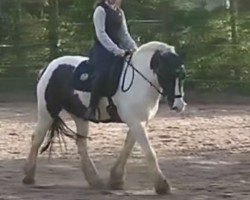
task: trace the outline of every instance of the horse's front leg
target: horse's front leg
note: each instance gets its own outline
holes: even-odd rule
[[[100,178],[94,163],[93,162],[88,153],[87,139],[88,133],[88,122],[85,121],[72,115],[72,117],[74,120],[77,128],[77,132],[79,135],[76,140],[76,144],[78,149],[78,152],[80,156],[81,164],[81,168],[84,174],[87,181],[91,187],[96,188],[104,188],[104,184],[102,180]]]
[[[160,168],[158,163],[158,159],[157,158],[154,150],[151,146],[148,139],[147,133],[145,129],[145,127],[142,122],[133,122],[130,124],[128,124],[130,128],[132,134],[136,141],[137,142],[138,142],[144,152],[150,168],[151,169],[153,170],[154,181],[154,185],[156,193],[161,194],[165,194],[170,193],[170,186],[167,181]]]
[[[110,174],[110,182],[109,184],[112,189],[122,189],[123,187],[124,181],[125,175],[124,177],[125,171],[125,166],[128,158],[134,146],[135,142],[135,140],[133,136],[130,131],[127,134],[127,136],[122,150],[119,156],[119,157],[112,168]]]

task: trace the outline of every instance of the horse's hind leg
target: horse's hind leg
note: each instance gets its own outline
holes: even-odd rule
[[[163,175],[158,163],[158,161],[154,150],[151,146],[148,139],[147,132],[146,132],[144,124],[140,122],[131,122],[129,125],[131,132],[135,139],[139,144],[144,152],[147,160],[151,169],[153,170],[154,180],[154,185],[155,189],[158,194],[165,194],[170,192],[170,187],[164,175]]]
[[[125,166],[128,158],[134,146],[135,142],[135,140],[133,136],[130,131],[127,134],[127,136],[122,150],[119,157],[112,168],[110,174],[110,182],[109,184],[112,189],[122,189],[123,187],[124,182]]]
[[[23,180],[23,183],[26,184],[32,184],[34,183],[34,179],[36,167],[36,161],[38,153],[38,151],[43,141],[47,131],[50,127],[53,121],[53,120],[49,114],[49,113],[45,112],[43,116],[39,115],[38,119],[38,123],[34,132],[32,135],[32,145],[30,149],[29,155],[27,159],[26,163],[24,167],[25,176]]]
[[[81,163],[81,168],[89,185],[95,188],[103,188],[104,186],[103,182],[99,177],[97,170],[93,162],[89,156],[88,151],[87,141],[89,124],[86,120],[85,122],[84,120],[73,115],[72,116],[73,120],[74,119],[77,129],[77,133],[80,135],[77,138],[76,143],[78,150],[79,155],[80,153]]]

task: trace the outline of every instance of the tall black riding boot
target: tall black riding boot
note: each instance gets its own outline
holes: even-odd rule
[[[101,84],[101,80],[97,77],[93,80],[91,92],[90,103],[88,108],[85,114],[84,119],[90,121],[97,123],[99,122],[99,120],[96,115],[96,110],[98,106],[100,98],[101,98],[101,89],[102,85]]]

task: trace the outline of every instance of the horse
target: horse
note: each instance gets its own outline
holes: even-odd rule
[[[131,58],[129,70],[125,70],[126,60],[124,66],[117,90],[112,97],[113,102],[117,108],[117,112],[123,123],[126,123],[129,129],[127,133],[123,148],[120,153],[119,157],[110,171],[110,179],[108,184],[111,189],[122,189],[124,182],[124,176],[126,162],[136,142],[140,145],[152,172],[155,191],[159,194],[166,194],[170,192],[171,188],[169,183],[159,167],[157,156],[148,139],[146,128],[149,121],[154,118],[157,112],[161,95],[166,96],[169,107],[177,112],[183,111],[186,105],[184,98],[183,84],[185,76],[185,68],[182,56],[175,52],[175,47],[162,42],[154,41],[141,45]],[[36,162],[39,150],[49,130],[62,125],[63,122],[59,116],[60,112],[64,110],[68,112],[74,120],[76,127],[77,135],[75,139],[80,157],[81,169],[90,187],[97,188],[104,188],[108,185],[101,179],[95,166],[88,153],[87,139],[89,122],[84,120],[83,116],[89,102],[90,92],[82,92],[74,89],[70,84],[73,72],[80,63],[89,59],[87,57],[77,56],[64,56],[55,59],[46,66],[40,73],[36,89],[38,118],[37,125],[32,135],[32,142],[27,160],[24,167],[24,171],[25,175],[23,179],[23,184],[34,184],[35,178]],[[108,104],[107,98],[103,97],[99,105],[100,114],[100,118],[104,120],[110,118],[105,108]],[[122,88],[122,83],[131,87],[125,92]]]

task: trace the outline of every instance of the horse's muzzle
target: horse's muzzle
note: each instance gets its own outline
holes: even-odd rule
[[[184,111],[186,106],[187,106],[187,103],[182,99],[184,98],[175,98],[174,103],[172,107],[172,111],[173,110],[177,112],[181,112]]]

